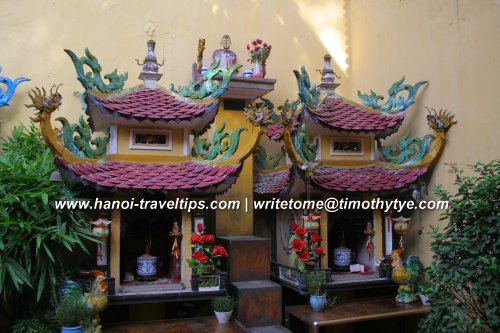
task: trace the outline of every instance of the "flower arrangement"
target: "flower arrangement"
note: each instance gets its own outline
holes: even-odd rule
[[[215,238],[214,234],[205,234],[205,227],[199,223],[196,227],[195,233],[192,234],[190,241],[192,249],[193,249],[191,258],[187,260],[189,267],[196,270],[196,272],[200,275],[206,272],[206,267],[209,266],[216,267],[220,265],[220,258],[228,256],[224,247],[219,245],[215,245]]]
[[[258,60],[259,60],[263,63],[266,61],[270,54],[272,46],[264,42],[259,38],[254,39],[250,44],[247,44],[247,49],[249,52],[250,59],[249,57],[248,62],[254,63]]]
[[[289,240],[289,244],[292,248],[292,252],[291,255],[293,259],[299,259],[297,266],[299,270],[303,272],[307,266],[311,267],[317,265],[321,257],[325,255],[323,248],[320,246],[321,238],[317,232],[309,232],[304,228],[300,226],[295,222],[291,222],[291,227],[294,233]]]

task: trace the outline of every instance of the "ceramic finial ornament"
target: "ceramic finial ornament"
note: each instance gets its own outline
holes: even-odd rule
[[[334,94],[336,88],[341,84],[335,82],[335,77],[339,79],[341,78],[335,73],[331,67],[331,57],[328,53],[324,57],[324,66],[322,70],[317,70],[321,75],[321,83],[319,86],[322,93],[329,94]]]
[[[141,64],[137,58],[136,60],[138,65],[142,66],[142,70],[139,76],[139,79],[144,81],[146,87],[152,87],[156,86],[156,82],[161,79],[162,75],[159,71],[160,66],[164,65],[165,61],[160,64],[157,60],[155,53],[155,48],[156,42],[153,40],[149,40],[147,43],[147,52],[146,56]]]
[[[11,79],[3,76],[0,76],[0,84],[4,84],[6,86],[6,90],[4,91],[0,86],[0,107],[7,106],[9,101],[12,97],[18,85],[22,82],[26,81],[30,81],[30,79],[23,77],[18,78],[14,80]],[[0,65],[0,72],[2,71],[2,67]]]

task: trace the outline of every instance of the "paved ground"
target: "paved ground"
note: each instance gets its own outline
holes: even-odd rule
[[[201,317],[163,321],[143,322],[122,324],[110,325],[106,325],[103,330],[103,333],[245,333],[247,332],[233,321],[228,324],[220,324],[219,325],[214,315],[213,317]]]

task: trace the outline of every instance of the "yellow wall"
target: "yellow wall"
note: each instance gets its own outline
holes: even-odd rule
[[[130,139],[130,129],[144,129],[138,126],[130,127],[120,126],[118,129],[118,154],[143,155],[153,155],[176,156],[180,156],[184,155],[184,133],[183,129],[178,128],[168,129],[171,133],[172,137],[172,149],[170,150],[137,149],[129,149]]]
[[[241,209],[237,210],[216,210],[216,222],[217,228],[216,233],[218,236],[229,235],[253,235],[253,228],[253,157],[251,154],[245,161],[243,167],[237,180],[227,192],[217,197],[217,200],[237,200],[242,204]],[[225,110],[223,106],[224,103],[220,103],[218,113],[215,120],[214,130],[220,128],[222,121],[226,123],[225,129],[233,131],[240,127],[248,128],[246,131],[241,132],[240,136],[239,147],[244,146],[250,139],[254,131],[259,130],[246,121],[243,111],[231,110]],[[248,198],[248,211],[245,213],[244,201]]]
[[[368,160],[372,159],[372,139],[368,136],[356,136],[334,135],[321,135],[321,159],[325,161],[333,161],[356,160]],[[341,140],[348,140],[352,138],[362,140],[362,154],[358,155],[331,155],[331,138],[335,138]]]
[[[441,109],[447,109],[456,115],[457,125],[453,126],[447,134],[447,145],[430,178],[428,200],[437,199],[432,193],[432,185],[443,184],[445,188],[454,191],[454,177],[448,173],[448,167],[444,163],[457,162],[462,168],[477,161],[487,161],[500,157],[500,144],[496,134],[500,121],[498,109],[498,79],[500,75],[500,35],[497,30],[500,19],[500,5],[498,1],[475,0],[458,1],[452,0],[428,1],[357,0],[348,3],[350,33],[349,43],[352,90],[350,95],[355,98],[357,89],[367,92],[371,89],[384,95],[392,83],[405,75],[407,82],[413,84],[420,80],[429,80],[428,86],[422,89],[398,133],[393,135],[395,144],[410,128],[413,135],[421,137],[428,132],[425,106]],[[419,255],[426,265],[431,261],[430,240],[428,235],[417,236],[418,213],[413,213],[413,228],[405,238],[407,253]],[[429,232],[429,225],[444,226],[446,222],[438,220],[441,211],[422,211],[422,219],[425,230]]]
[[[212,52],[218,48],[221,35],[229,33],[239,61],[248,66],[245,45],[257,36],[274,45],[267,65],[268,77],[278,79],[275,92],[268,95],[277,105],[287,98],[296,98],[296,84],[292,71],[305,64],[313,82],[319,82],[319,74],[314,70],[322,67],[322,57],[327,52],[333,53],[333,66],[342,78],[337,93],[357,101],[356,91],[386,93],[390,85],[404,75],[410,84],[424,79],[431,81],[419,94],[395,140],[411,128],[412,134],[421,137],[427,132],[424,106],[447,109],[455,114],[459,125],[453,126],[447,136],[449,142],[430,179],[430,186],[440,183],[450,190],[454,181],[444,162],[456,162],[463,166],[479,160],[486,161],[500,156],[500,149],[496,132],[500,122],[500,113],[497,109],[498,81],[500,74],[500,35],[498,31],[500,8],[497,0],[421,0],[417,1],[373,0],[268,0],[237,1],[221,0],[162,1],[102,0],[77,1],[73,0],[36,1],[20,0],[3,4],[0,24],[1,32],[0,65],[4,67],[2,74],[10,77],[27,76],[33,80],[21,84],[8,107],[0,109],[0,136],[5,136],[20,122],[27,124],[34,113],[23,106],[30,102],[27,93],[30,88],[64,82],[60,91],[64,97],[61,109],[56,116],[64,116],[75,122],[82,109],[73,91],[82,91],[69,57],[61,50],[69,48],[81,56],[86,45],[98,57],[106,73],[117,67],[120,72],[129,71],[128,87],[138,84],[139,68],[133,59],[145,57],[145,42],[151,38],[157,40],[157,58],[166,60],[160,84],[185,84],[189,79],[199,37],[206,37],[205,63],[209,63]],[[412,231],[407,237],[407,251],[418,253],[426,264],[430,261],[429,238]],[[424,225],[445,223],[438,221],[439,211],[423,212]]]

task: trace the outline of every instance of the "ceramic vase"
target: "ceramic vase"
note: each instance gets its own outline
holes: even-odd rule
[[[226,312],[220,312],[214,311],[215,314],[219,323],[221,324],[225,324],[229,322],[230,319],[233,312],[234,311]]]
[[[309,301],[312,310],[317,312],[322,311],[326,308],[327,298],[326,300],[326,295],[322,295],[318,296],[311,295]]]
[[[137,274],[139,277],[146,278],[152,278],[156,277],[157,273],[157,258],[158,257],[147,254],[145,254],[137,258]]]
[[[428,295],[423,294],[419,294],[419,296],[423,305],[430,305],[430,299]]]
[[[264,73],[262,64],[261,60],[257,59],[256,58],[252,74],[253,79],[254,78],[262,78],[264,77]]]
[[[337,267],[343,268],[348,267],[351,263],[351,251],[349,248],[342,246],[339,247],[334,249],[334,265]]]

